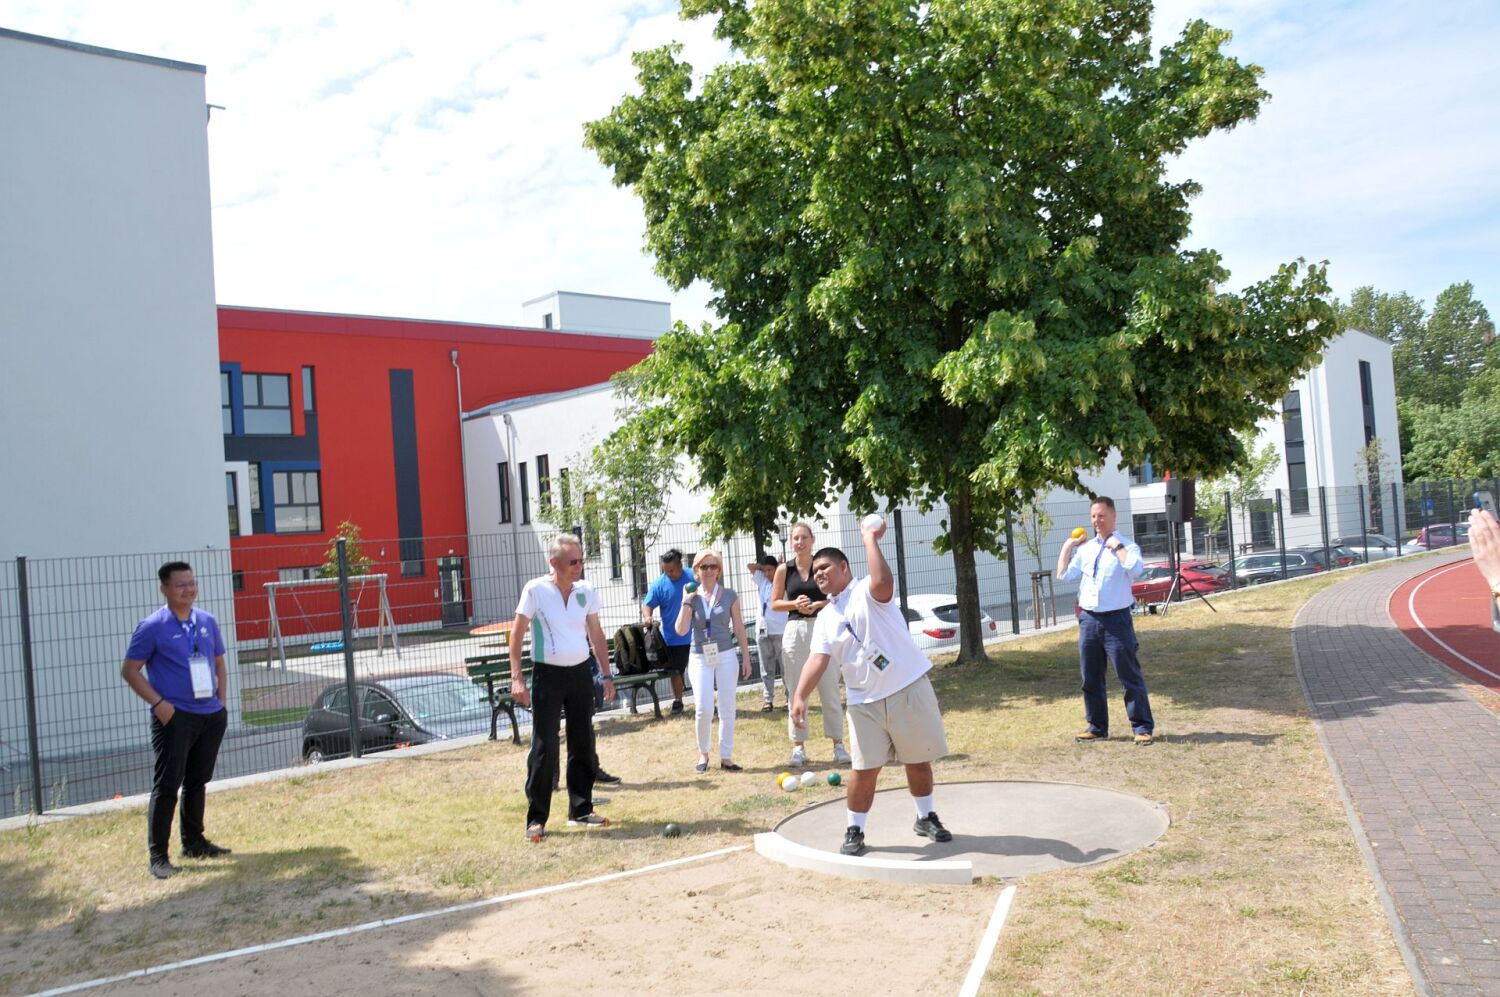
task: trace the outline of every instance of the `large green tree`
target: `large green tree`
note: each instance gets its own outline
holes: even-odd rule
[[[907,500],[948,509],[940,546],[953,552],[965,660],[983,658],[974,551],[1003,549],[1003,517],[1049,486],[1080,489],[1079,470],[1100,467],[1115,447],[1129,464],[1151,459],[1192,475],[1216,472],[1244,456],[1239,438],[1312,362],[1336,325],[1322,267],[1293,263],[1238,294],[1222,290],[1230,276],[1212,250],[1183,250],[1196,183],[1168,178],[1168,164],[1192,140],[1253,118],[1264,98],[1259,69],[1226,56],[1227,33],[1195,20],[1153,58],[1149,42],[1151,3],[1070,0],[684,0],[684,16],[712,16],[736,57],[701,77],[670,46],[635,54],[640,89],[587,128],[586,142],[642,202],[657,270],[677,288],[701,279],[713,288],[720,326],[665,335],[639,376],[647,413],[665,445],[689,452],[713,498],[709,526],[721,533],[771,520],[778,507],[802,513],[848,489],[856,509]]]
[[[1474,297],[1472,284],[1465,282],[1449,286],[1437,296],[1430,315],[1396,342],[1393,354],[1398,398],[1408,402],[1449,407],[1458,405],[1470,380],[1484,369],[1487,350],[1494,338],[1494,328],[1486,307]]]
[[[1378,291],[1373,286],[1363,286],[1353,290],[1348,303],[1340,303],[1337,309],[1342,326],[1367,332],[1394,344],[1413,335],[1420,335],[1426,315],[1424,303],[1405,292],[1390,294]]]

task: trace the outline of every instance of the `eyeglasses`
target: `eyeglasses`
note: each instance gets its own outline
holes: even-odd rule
[[[579,566],[582,562],[582,558],[573,558],[564,560],[560,559],[559,563],[569,566]]]
[[[709,562],[698,565],[699,570],[706,570],[710,569],[715,570],[720,570],[720,564]]]

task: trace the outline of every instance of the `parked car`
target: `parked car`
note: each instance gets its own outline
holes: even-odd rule
[[[1328,549],[1328,553],[1332,558],[1332,565],[1336,568],[1345,567],[1365,563],[1361,552],[1335,542],[1331,542]]]
[[[491,713],[485,691],[466,678],[449,674],[429,673],[373,681],[363,680],[355,682],[361,748],[365,752],[489,732]],[[303,722],[302,756],[311,763],[349,754],[349,696],[346,684],[342,682],[326,686]]]
[[[1440,548],[1455,545],[1453,525],[1449,523],[1435,523],[1420,529],[1411,544],[1426,550]],[[1467,521],[1458,522],[1457,544],[1468,543],[1469,527]]]
[[[1368,559],[1372,561],[1390,558],[1413,552],[1417,549],[1400,543],[1389,536],[1373,533],[1341,536],[1333,539],[1333,544],[1345,547],[1363,558],[1368,544]]]
[[[949,594],[912,594],[907,597],[906,617],[913,640],[922,650],[955,647],[959,644],[959,613],[956,596]],[[998,634],[998,626],[992,618],[981,612],[981,628],[985,639]]]
[[[1178,599],[1192,596],[1195,591],[1202,594],[1211,594],[1229,586],[1228,571],[1214,562],[1184,558],[1178,564],[1185,583],[1179,586]],[[1152,561],[1145,564],[1145,570],[1141,578],[1132,583],[1131,590],[1138,603],[1158,603],[1166,600],[1175,577],[1168,561]]]
[[[1282,557],[1276,550],[1240,556],[1231,563],[1236,586],[1246,586],[1278,580],[1282,577]],[[1286,551],[1286,577],[1296,577],[1326,571],[1328,566],[1321,548],[1294,548]]]

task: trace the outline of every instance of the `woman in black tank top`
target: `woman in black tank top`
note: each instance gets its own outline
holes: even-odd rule
[[[783,659],[784,677],[789,700],[794,696],[811,649],[811,639],[817,613],[828,603],[812,576],[813,531],[807,522],[799,522],[793,526],[790,537],[794,556],[778,568],[772,584],[771,609],[788,612],[788,622],[783,637]],[[827,667],[816,687],[824,732],[833,742],[834,761],[840,764],[850,764],[850,758],[844,747],[843,713],[840,701],[837,668]],[[789,735],[794,745],[789,767],[801,768],[808,765],[805,744],[810,730],[792,723],[789,716],[788,725]]]

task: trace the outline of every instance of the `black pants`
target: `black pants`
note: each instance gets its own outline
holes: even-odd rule
[[[575,666],[534,665],[532,676],[532,740],[528,761],[526,792],[528,800],[527,824],[546,824],[549,818],[554,775],[560,762],[560,725],[566,717],[567,745],[566,779],[569,799],[568,818],[579,818],[591,812],[594,781],[593,686],[589,662]]]
[[[227,709],[210,714],[196,714],[178,709],[165,726],[152,714],[151,739],[155,756],[152,791],[148,811],[148,845],[151,858],[167,858],[174,813],[181,790],[180,836],[185,847],[200,844],[204,839],[205,787],[212,777],[219,749],[227,727]]]

